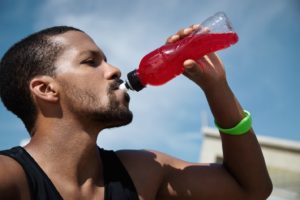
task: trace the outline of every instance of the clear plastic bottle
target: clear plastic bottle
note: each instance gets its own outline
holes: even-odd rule
[[[233,31],[232,26],[227,16],[222,12],[217,12],[214,16],[210,17],[201,23],[201,29],[174,43],[166,44],[144,56],[141,61],[138,68],[128,73],[127,76],[128,80],[121,84],[120,89],[129,89],[139,91],[147,85],[152,85],[156,86],[164,84],[180,74],[184,71],[183,62],[188,59],[192,59],[196,60],[209,53],[217,51],[228,47],[237,42],[238,38],[237,34]]]

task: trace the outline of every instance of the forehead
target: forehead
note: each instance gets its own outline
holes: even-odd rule
[[[77,63],[82,59],[91,54],[91,52],[95,52],[103,57],[104,57],[104,55],[102,51],[88,35],[82,32],[76,31],[68,31],[68,32],[55,36],[51,38],[51,41],[60,45],[63,47],[62,50],[57,57],[55,63],[56,69],[56,73],[69,71],[71,69],[75,66],[74,63]]]
[[[68,32],[52,37],[51,40],[55,43],[61,44],[64,48],[62,48],[66,51],[71,50],[79,52],[81,51],[90,50],[97,51],[101,51],[97,45],[95,43],[87,34],[79,31],[68,31]]]

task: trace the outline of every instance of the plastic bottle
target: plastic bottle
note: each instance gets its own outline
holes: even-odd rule
[[[234,44],[238,41],[238,36],[232,29],[232,25],[224,12],[219,12],[201,23],[201,28],[183,39],[171,44],[166,44],[144,56],[141,61],[138,68],[132,71],[127,74],[128,81],[126,81],[120,85],[120,89],[129,89],[139,91],[147,85],[152,85],[156,86],[161,85],[169,81],[184,71],[183,62],[188,59],[192,59],[196,60],[209,53],[226,48]]]

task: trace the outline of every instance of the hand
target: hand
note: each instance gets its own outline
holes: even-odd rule
[[[198,85],[205,91],[216,88],[221,84],[227,84],[226,80],[226,76],[223,64],[219,57],[215,53],[211,53],[197,60],[193,60],[189,59],[183,63],[185,70],[183,74],[187,77],[193,81]],[[195,31],[201,29],[201,25],[193,25],[187,28],[179,30],[176,34],[173,35],[168,38],[167,43],[173,43],[185,37]],[[204,33],[210,30],[203,30]]]
[[[227,85],[226,76],[226,75],[223,64],[219,57],[214,53],[210,53],[201,58],[196,61],[189,59],[184,62],[183,65],[185,68],[184,75],[193,81],[198,85],[205,91],[213,89],[218,87],[223,84]]]

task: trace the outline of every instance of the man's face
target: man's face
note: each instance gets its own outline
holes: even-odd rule
[[[55,63],[56,69],[56,78],[60,86],[60,101],[66,112],[79,119],[97,123],[103,128],[115,127],[125,125],[132,121],[132,113],[129,109],[129,95],[125,92],[118,89],[120,82],[120,70],[107,63],[106,58],[102,51],[97,46],[90,37],[84,33],[76,31],[70,31],[54,37],[53,41],[62,44],[64,48],[58,57]]]

